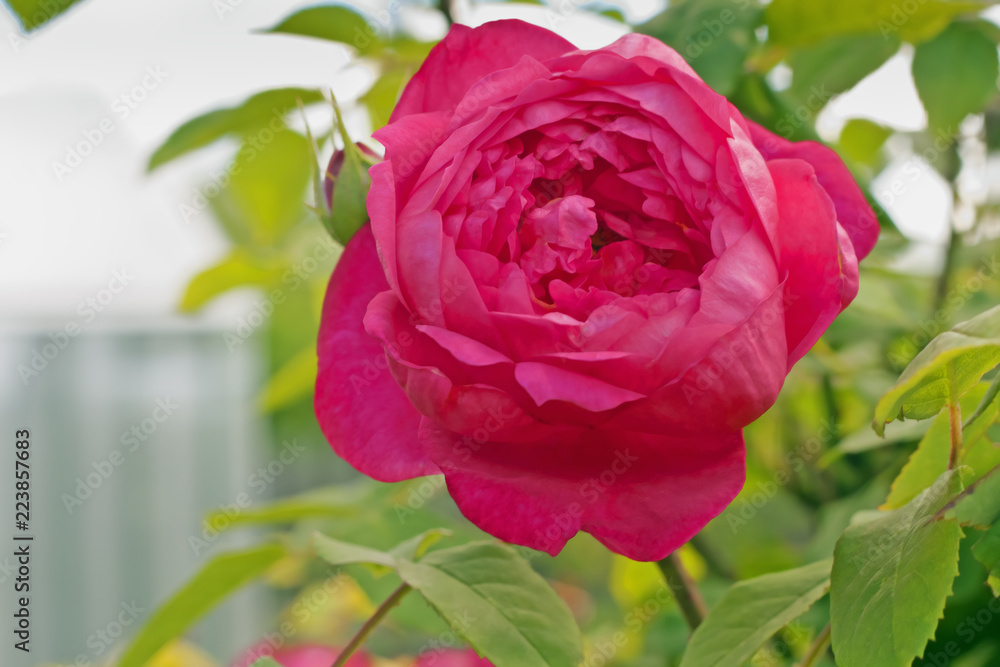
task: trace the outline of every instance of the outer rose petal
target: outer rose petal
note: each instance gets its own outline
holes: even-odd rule
[[[390,123],[410,114],[454,109],[473,84],[491,73],[512,67],[526,54],[540,61],[552,58],[577,49],[574,45],[550,31],[519,20],[503,20],[490,22],[473,29],[457,24],[452,26],[445,38],[433,48],[424,63],[407,86],[390,119]]]
[[[556,555],[579,530],[587,531],[613,551],[639,561],[659,560],[680,547],[727,507],[745,482],[745,448],[740,431],[713,436],[683,438],[621,431],[578,430],[575,436],[542,443],[471,443],[425,419],[421,423],[421,440],[444,473],[450,493],[464,515],[481,529],[508,542],[524,545]]]
[[[417,439],[417,432],[420,416],[387,369],[385,353],[382,344],[364,331],[363,321],[369,302],[380,292],[389,289],[378,258],[370,226],[364,226],[348,243],[337,265],[327,289],[318,341],[319,368],[314,405],[323,432],[337,453],[363,473],[381,481],[396,481],[437,473],[436,467],[425,455]]]
[[[784,158],[804,160],[814,167],[818,180],[834,202],[839,222],[847,232],[853,244],[857,260],[861,260],[870,253],[878,238],[879,228],[877,217],[847,167],[834,150],[813,141],[791,142],[774,134],[753,122],[747,120],[755,146],[768,160]]]

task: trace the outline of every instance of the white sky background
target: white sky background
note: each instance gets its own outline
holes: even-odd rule
[[[333,88],[341,99],[361,94],[372,77],[363,67],[351,66],[345,47],[306,38],[253,34],[253,30],[272,26],[294,10],[315,3],[298,0],[228,1],[236,7],[220,17],[209,0],[87,0],[14,49],[7,36],[18,33],[13,17],[0,9],[0,236],[0,310],[5,324],[70,316],[82,300],[104,288],[116,269],[126,269],[135,279],[108,308],[118,315],[148,316],[173,313],[187,280],[222,256],[227,248],[208,213],[185,225],[178,210],[211,169],[223,166],[233,147],[221,144],[165,166],[149,177],[143,171],[150,152],[179,124],[202,112],[239,102],[254,91],[287,86]],[[820,117],[820,132],[833,139],[848,117],[867,117],[905,131],[922,128],[926,121],[908,73],[907,54],[899,55],[849,93],[833,101]],[[547,23],[544,8],[521,4],[460,7],[459,18],[470,25],[511,15],[555,28],[583,48],[608,43],[625,31],[616,24],[581,11],[554,26]],[[926,239],[937,239],[948,217],[947,197],[929,175],[929,181],[912,188],[896,212]],[[84,131],[95,129],[102,118],[111,118],[115,127],[80,165],[60,181],[51,164],[65,161],[68,147],[82,140]],[[149,66],[167,75],[125,119],[111,105],[143,80]],[[444,27],[438,16],[417,10],[403,18],[430,37]],[[630,18],[642,18],[656,11],[656,0],[632,0],[628,6]],[[355,131],[365,131],[361,115]],[[373,10],[382,3],[360,3]]]

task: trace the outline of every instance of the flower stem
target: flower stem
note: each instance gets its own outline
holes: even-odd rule
[[[676,551],[657,563],[689,627],[692,632],[701,624],[707,614],[707,608],[703,598],[695,582],[683,565],[678,551]]]
[[[825,653],[830,642],[831,638],[831,625],[829,623],[820,633],[809,647],[803,659],[797,667],[814,667]]]
[[[371,618],[368,619],[342,651],[331,667],[343,667],[358,648],[362,646],[368,636],[393,607],[397,605],[401,600],[412,588],[405,583],[398,588],[380,605]]]
[[[962,446],[962,432],[963,426],[960,405],[958,401],[954,362],[947,362],[947,368],[948,390],[949,394],[948,403],[950,430],[950,452],[948,470],[954,469],[957,465]]]

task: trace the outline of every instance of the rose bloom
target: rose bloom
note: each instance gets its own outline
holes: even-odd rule
[[[328,287],[318,345],[319,369],[315,406],[321,426],[335,450],[360,471],[380,481],[397,481],[441,472],[460,511],[480,528],[506,541],[556,554],[577,531],[586,531],[614,551],[637,560],[660,560],[688,540],[730,503],[745,483],[745,450],[741,429],[772,406],[788,371],[858,292],[858,259],[870,253],[878,234],[877,219],[837,154],[817,143],[790,143],[744,119],[731,104],[707,86],[676,52],[651,37],[631,34],[602,49],[584,52],[548,30],[517,21],[497,21],[472,29],[456,24],[406,87],[387,127],[374,134],[385,147],[385,160],[371,168],[370,221],[348,244]]]

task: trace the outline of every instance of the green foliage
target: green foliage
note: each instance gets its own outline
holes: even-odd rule
[[[266,136],[287,128],[287,115],[301,104],[308,105],[323,101],[323,96],[319,91],[299,88],[285,88],[266,91],[252,96],[240,105],[212,111],[188,121],[175,130],[150,158],[148,167],[150,171],[190,152],[207,146],[224,137],[255,138],[267,144]]]
[[[831,614],[833,650],[841,667],[907,667],[922,651],[933,634],[958,570],[957,562],[961,528],[953,521],[930,521],[961,489],[960,474],[956,471],[950,471],[903,508],[864,518],[847,529],[837,544],[831,578]]]
[[[968,526],[987,529],[1000,519],[1000,466],[974,483],[941,511],[944,518],[954,520],[964,526]]]
[[[856,35],[832,36],[814,45],[803,46],[792,50],[788,57],[788,64],[794,72],[792,90],[796,97],[805,98],[813,87],[819,87],[829,94],[837,94],[850,89],[866,76],[877,69],[899,50],[900,40],[894,36],[887,37],[866,34]]]
[[[169,641],[179,637],[202,617],[228,596],[260,576],[286,554],[284,547],[272,544],[265,544],[242,551],[222,554],[209,561],[195,576],[156,611],[123,654],[117,667],[140,667]]]
[[[996,44],[977,23],[954,23],[933,39],[917,46],[913,61],[913,75],[919,95],[927,112],[931,128],[947,136],[955,135],[961,122],[967,115],[981,111],[998,93],[997,79],[1000,74],[1000,66]]]
[[[780,629],[805,612],[829,590],[832,561],[826,560],[806,566],[740,582],[731,587],[694,633],[679,667],[723,667],[742,664],[752,656],[758,648]]]
[[[832,36],[862,33],[876,33],[885,38],[897,37],[914,43],[929,39],[946,28],[954,17],[977,12],[986,7],[986,3],[945,0],[926,0],[905,5],[897,0],[812,0],[806,3],[799,0],[774,0],[767,8],[766,16],[770,38],[776,45],[797,46],[814,44]]]
[[[310,345],[289,360],[270,378],[258,397],[258,405],[263,412],[268,413],[288,407],[309,396],[314,388],[318,372],[318,361],[315,346]]]
[[[275,661],[272,657],[262,657],[252,663],[251,667],[281,667],[281,665]]]
[[[973,553],[978,561],[984,565],[989,573],[988,582],[995,597],[1000,597],[1000,524],[995,524],[979,541],[972,549]]]
[[[743,73],[744,64],[757,42],[755,30],[761,23],[762,10],[754,3],[735,3],[731,0],[688,0],[677,4],[672,3],[669,8],[646,23],[636,27],[637,31],[656,37],[679,52],[703,79],[720,94],[729,95],[735,88]]]
[[[32,31],[39,28],[80,2],[82,0],[5,0],[12,13],[18,20],[25,31]]]
[[[387,552],[344,542],[318,534],[313,539],[318,555],[332,565],[364,563],[394,570],[403,582],[420,592],[441,617],[481,655],[500,667],[554,667],[579,663],[582,658],[579,630],[568,609],[546,582],[511,548],[492,542],[478,542],[431,552],[418,561],[413,561],[437,535],[432,533],[413,538]]]
[[[879,401],[875,411],[874,429],[881,435],[885,424],[897,418],[925,419],[938,413],[948,402],[951,396],[957,399],[978,383],[980,378],[1000,362],[1000,306],[958,325],[938,336],[910,362],[896,383]],[[954,377],[949,381],[949,365]]]
[[[334,5],[326,5],[306,8],[287,17],[267,32],[311,37],[335,42],[350,46],[362,54],[374,53],[383,48],[385,42],[378,33],[378,29],[370,26],[368,20],[354,9],[346,6]]]

